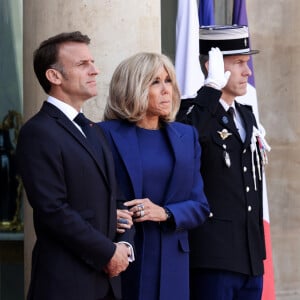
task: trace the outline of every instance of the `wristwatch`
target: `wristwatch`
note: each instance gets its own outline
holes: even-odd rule
[[[164,207],[165,212],[167,217],[166,221],[170,221],[172,219],[173,215],[170,210],[166,207]]]

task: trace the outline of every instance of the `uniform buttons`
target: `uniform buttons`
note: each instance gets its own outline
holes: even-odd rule
[[[247,150],[245,148],[243,151],[244,155],[245,154]]]
[[[250,190],[249,186],[246,187],[246,192],[249,192]]]
[[[245,165],[243,168],[244,173],[245,172],[247,172],[247,167]]]
[[[209,218],[212,218],[213,217],[213,213],[211,212],[210,211]]]
[[[249,204],[248,208],[248,212],[251,212],[252,210],[252,208]]]

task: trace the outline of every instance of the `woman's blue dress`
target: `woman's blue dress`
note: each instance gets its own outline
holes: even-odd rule
[[[123,279],[123,284],[125,284],[123,299],[130,300],[159,300],[159,293],[161,262],[161,235],[160,222],[146,221],[141,223],[136,223],[135,249],[136,253],[136,260],[124,274]],[[159,130],[149,130],[137,127],[138,145],[141,159],[143,174],[143,198],[148,198],[157,205],[163,206],[166,191],[172,172],[174,160],[171,148],[169,144],[167,136],[163,129]],[[130,299],[126,297],[126,289],[134,288],[135,292],[131,290],[130,295]],[[136,294],[136,298],[132,298],[132,294]]]

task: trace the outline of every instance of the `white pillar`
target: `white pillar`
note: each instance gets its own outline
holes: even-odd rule
[[[299,196],[300,192],[299,178],[300,174],[299,160],[300,146],[300,77],[299,73],[300,67],[300,0],[279,1],[265,0],[247,0],[248,22],[250,27],[252,47],[261,51],[258,55],[254,55],[255,80],[261,121],[267,132],[266,137],[272,148],[269,157],[269,164],[266,168],[266,177],[267,181],[274,269],[276,294],[276,300],[287,300],[300,299],[300,270],[299,266],[300,252],[300,220],[299,216],[300,208]]]

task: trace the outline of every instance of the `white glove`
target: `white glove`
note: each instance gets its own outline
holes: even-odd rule
[[[230,71],[226,71],[224,74],[224,64],[223,55],[219,48],[212,48],[209,52],[208,73],[208,75],[204,82],[204,85],[212,87],[216,89],[221,90],[227,83],[231,73]]]

